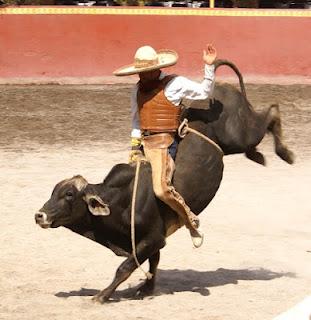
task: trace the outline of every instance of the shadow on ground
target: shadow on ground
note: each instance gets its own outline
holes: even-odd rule
[[[247,269],[233,270],[220,268],[214,271],[177,270],[179,269],[167,270],[163,270],[159,269],[157,276],[157,281],[155,290],[152,296],[157,296],[169,294],[173,294],[176,292],[196,292],[204,296],[208,296],[210,293],[208,288],[230,284],[238,284],[238,280],[249,281],[271,281],[271,280],[283,277],[295,277],[294,273],[273,272],[273,271],[261,268],[259,269]],[[81,288],[80,290],[67,292],[59,292],[54,295],[58,297],[65,298],[75,296],[92,296],[100,292],[100,290],[93,289]],[[123,290],[117,291],[113,296],[113,300],[118,301],[122,299],[135,299],[135,294],[140,285]]]

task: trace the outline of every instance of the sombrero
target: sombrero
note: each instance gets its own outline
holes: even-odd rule
[[[113,74],[117,76],[125,76],[153,70],[159,69],[171,66],[177,63],[178,58],[178,54],[172,50],[168,50],[164,49],[156,51],[150,46],[143,46],[138,49],[135,54],[134,59],[134,63],[120,68],[114,71]]]

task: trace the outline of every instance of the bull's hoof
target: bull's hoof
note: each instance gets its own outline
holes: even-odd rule
[[[247,158],[261,165],[265,166],[266,164],[265,158],[262,153],[261,153],[256,150],[252,150],[247,152],[246,151],[245,155]]]
[[[294,153],[285,147],[278,149],[276,152],[279,157],[283,160],[290,164],[293,164],[295,160],[295,156]]]
[[[136,292],[135,297],[139,299],[142,299],[153,294],[154,290],[154,281],[149,281],[147,280],[144,284],[139,287]]]
[[[107,302],[108,300],[109,302],[109,296],[106,295],[101,292],[96,295],[92,297],[92,301],[95,303],[97,303],[102,304]]]

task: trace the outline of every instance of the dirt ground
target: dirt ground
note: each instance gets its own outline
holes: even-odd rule
[[[182,229],[169,238],[161,256],[155,295],[142,301],[130,298],[144,275],[138,270],[118,289],[111,303],[100,305],[92,303],[91,297],[110,283],[117,267],[123,260],[105,248],[64,228],[45,230],[35,224],[33,216],[49,197],[54,185],[62,179],[81,173],[91,183],[100,182],[114,164],[127,161],[130,126],[129,85],[81,86],[0,86],[0,195],[1,199],[0,232],[1,253],[0,304],[0,319],[102,320],[144,319],[260,320],[272,319],[311,294],[311,204],[310,200],[311,170],[311,86],[303,85],[280,86],[276,85],[248,85],[248,95],[255,108],[260,109],[276,101],[281,107],[285,140],[296,155],[296,163],[291,167],[274,154],[271,136],[267,136],[259,147],[267,159],[267,167],[260,166],[239,155],[226,157],[223,181],[213,201],[201,215],[201,223],[207,239],[201,249],[193,249],[188,232]]]

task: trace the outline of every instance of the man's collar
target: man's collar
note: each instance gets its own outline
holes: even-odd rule
[[[159,78],[159,80],[165,79],[164,78],[168,75],[162,71],[161,72]]]

